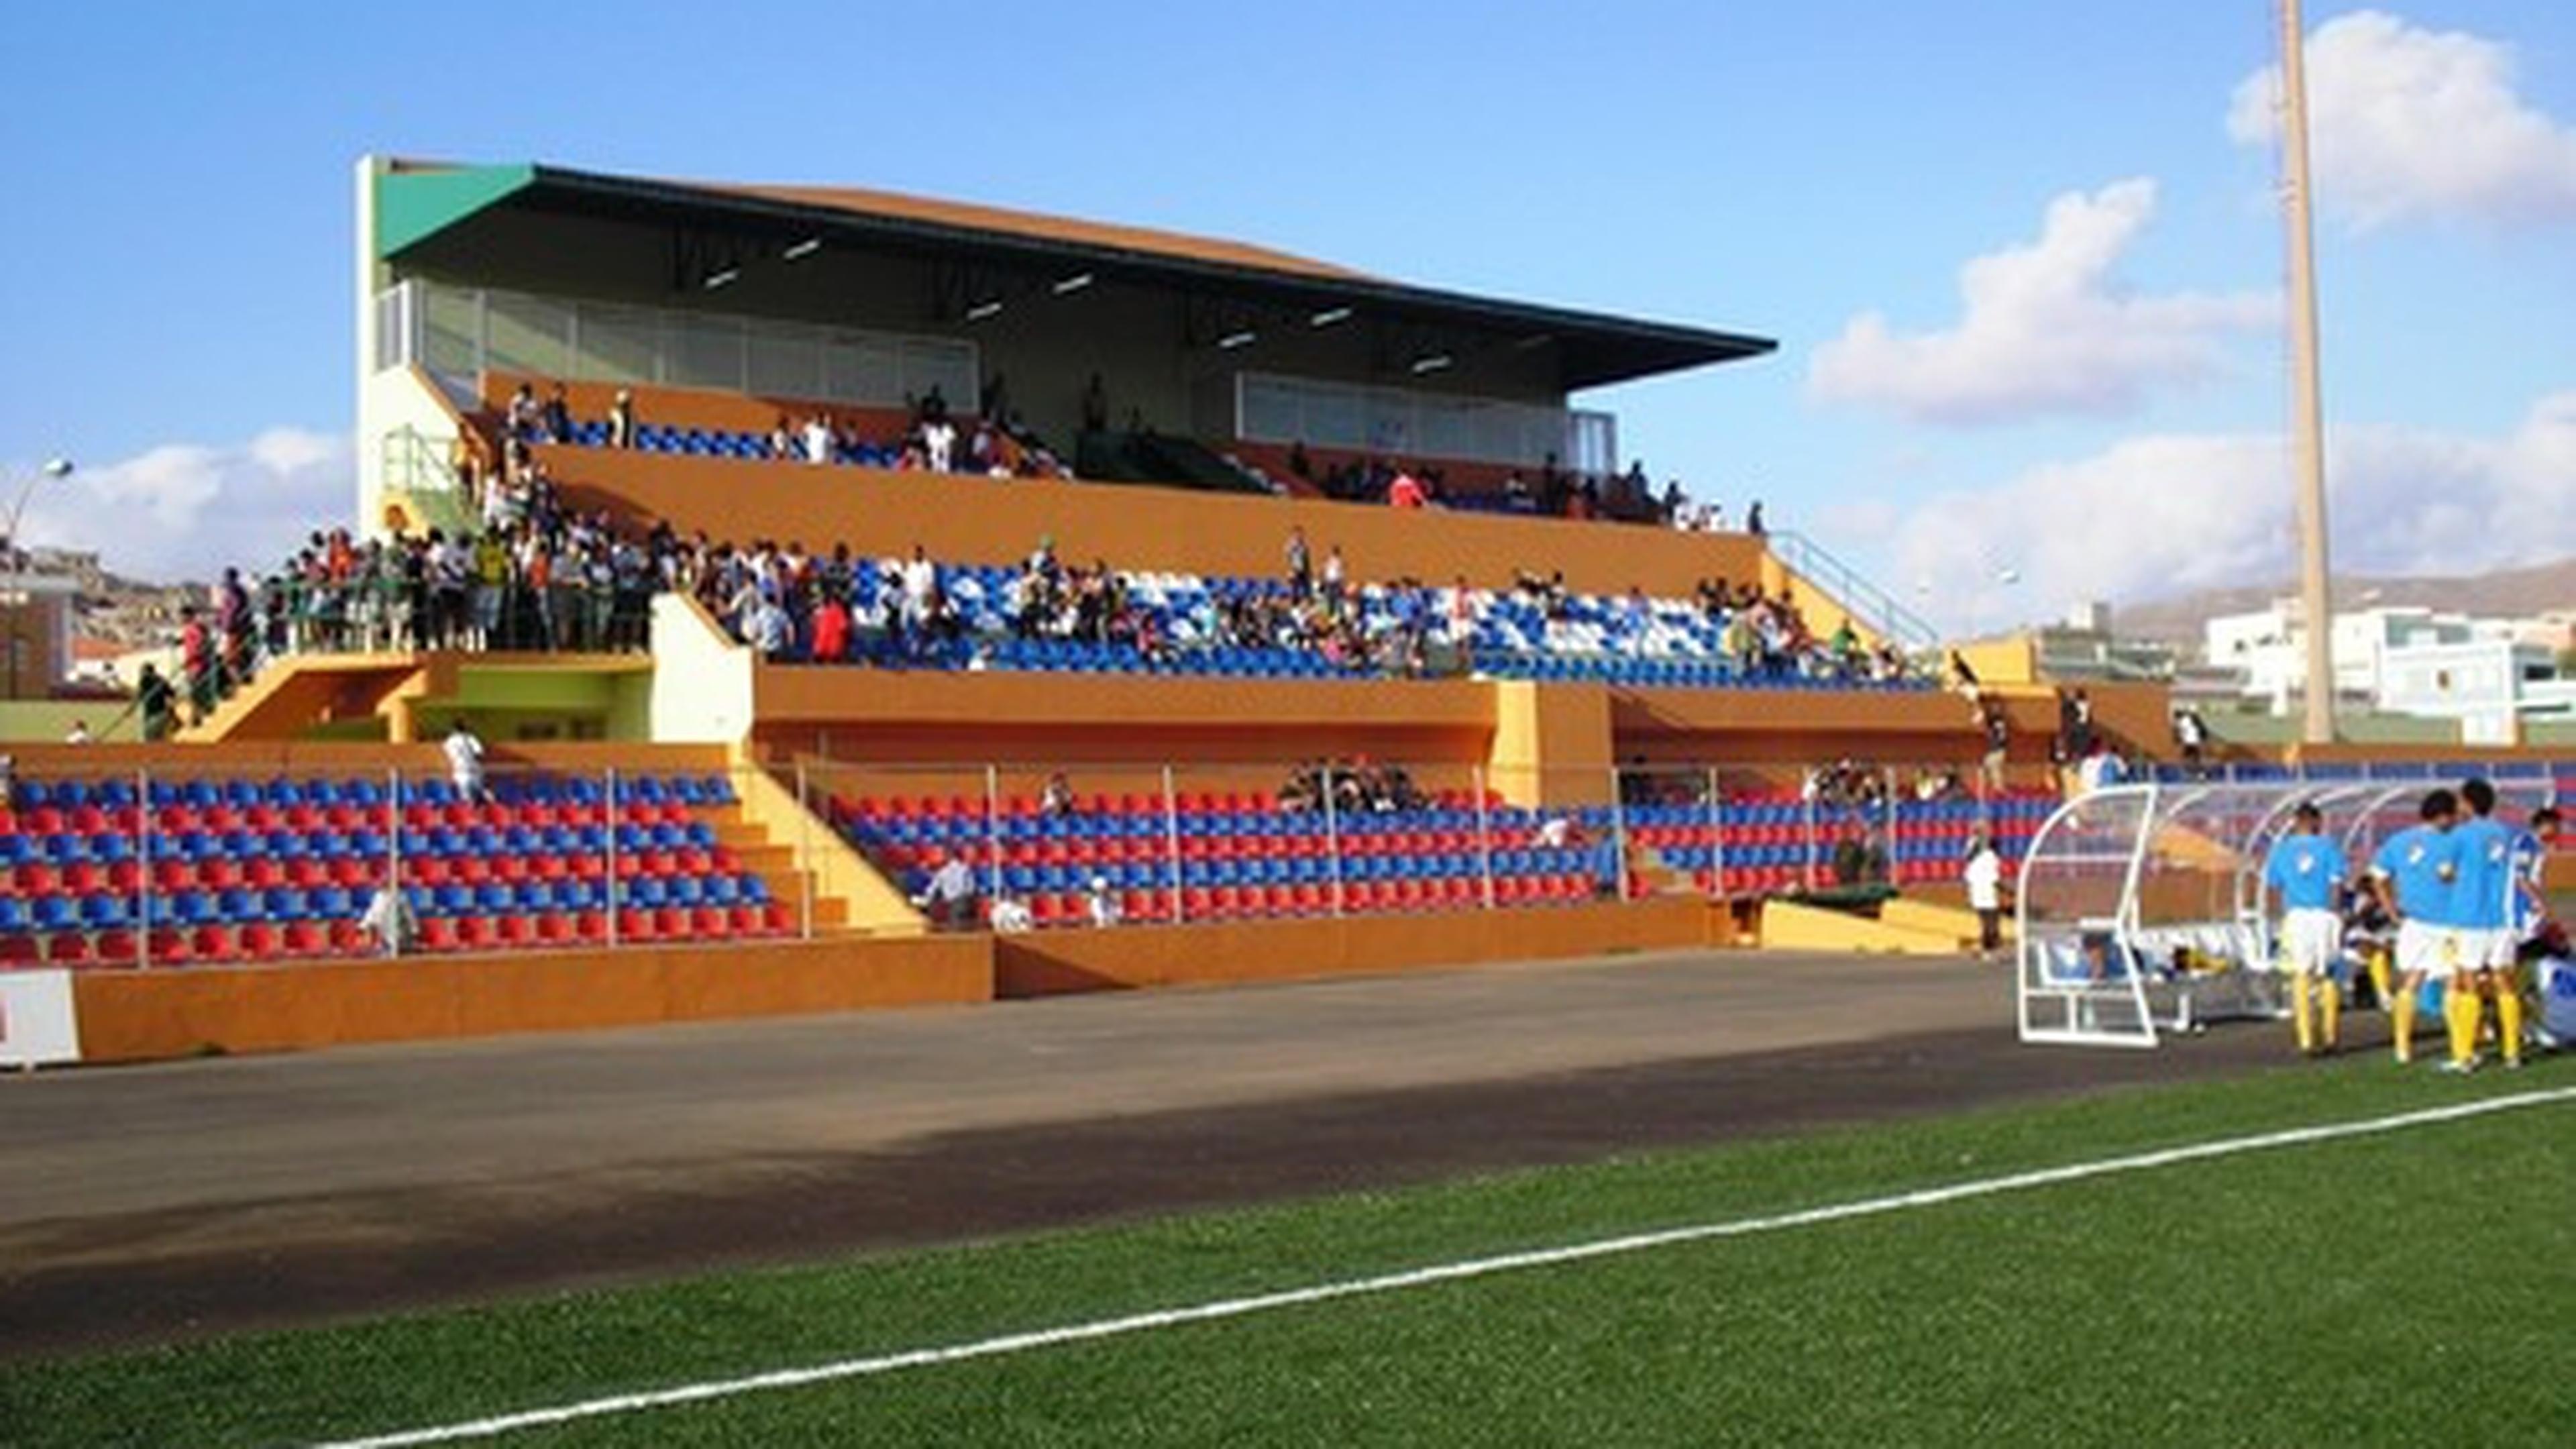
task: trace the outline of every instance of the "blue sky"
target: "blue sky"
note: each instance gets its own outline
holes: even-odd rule
[[[1780,355],[1585,398],[1620,413],[1626,449],[1736,512],[1753,496],[1952,624],[2055,613],[2074,598],[2273,577],[2288,567],[2273,155],[2236,92],[2273,57],[2267,0],[2171,5],[1816,0],[1806,5],[982,5],[947,23],[920,9],[783,3],[745,11],[586,5],[42,7],[14,17],[0,172],[12,215],[0,238],[0,453],[13,483],[45,456],[77,457],[82,472],[35,495],[27,536],[104,548],[111,564],[163,575],[263,553],[348,503],[351,163],[369,150],[682,176],[848,182],[1241,237],[1418,282],[1757,332],[1782,339]],[[2417,0],[2400,8],[2310,7],[2339,567],[2472,569],[2576,551],[2576,8],[2557,0]],[[1962,302],[1962,267],[2018,247],[1983,309]]]

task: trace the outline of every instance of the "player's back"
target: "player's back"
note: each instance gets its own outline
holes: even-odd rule
[[[2388,878],[2394,886],[2398,907],[2405,917],[2433,924],[2453,924],[2452,884],[2456,876],[2456,852],[2448,832],[2430,824],[2418,824],[2387,838],[2373,858],[2373,869]]]
[[[2511,831],[2490,817],[2475,817],[2462,822],[2450,833],[2455,854],[2455,874],[2451,890],[2453,925],[2490,931],[2506,926],[2511,914],[2513,844]]]

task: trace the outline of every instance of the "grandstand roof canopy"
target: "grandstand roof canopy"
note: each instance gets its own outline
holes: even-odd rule
[[[469,166],[402,160],[385,175],[376,247],[383,261],[406,260],[463,244],[501,219],[551,215],[640,223],[670,230],[676,267],[697,267],[702,275],[819,244],[826,248],[931,261],[997,278],[1036,278],[1038,286],[1085,277],[1172,292],[1217,303],[1326,317],[1343,309],[1374,322],[1556,355],[1559,386],[1569,391],[1769,353],[1778,345],[1772,339],[1463,294],[1395,282],[1267,248],[1176,233],[852,188],[708,183],[616,176],[537,164]]]

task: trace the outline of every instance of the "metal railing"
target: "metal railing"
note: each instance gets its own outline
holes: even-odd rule
[[[1836,600],[1868,626],[1917,654],[1939,648],[1940,632],[1874,582],[1798,532],[1777,529],[1766,536],[1769,548],[1793,573]]]

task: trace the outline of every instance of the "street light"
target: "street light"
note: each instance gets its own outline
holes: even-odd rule
[[[24,567],[25,554],[19,545],[19,525],[36,486],[45,481],[67,477],[74,471],[74,464],[67,458],[57,457],[44,462],[36,474],[21,487],[8,514],[5,557],[11,576],[10,587],[0,594],[0,603],[8,606],[9,618],[6,632],[7,668],[7,698],[18,698],[23,641],[19,633],[21,621],[20,612],[30,597],[14,576]]]
[[[69,458],[57,457],[42,464],[37,474],[27,480],[18,493],[8,516],[6,543],[13,558],[22,552],[19,546],[19,524],[36,487],[44,481],[64,478],[73,473],[75,466]]]

